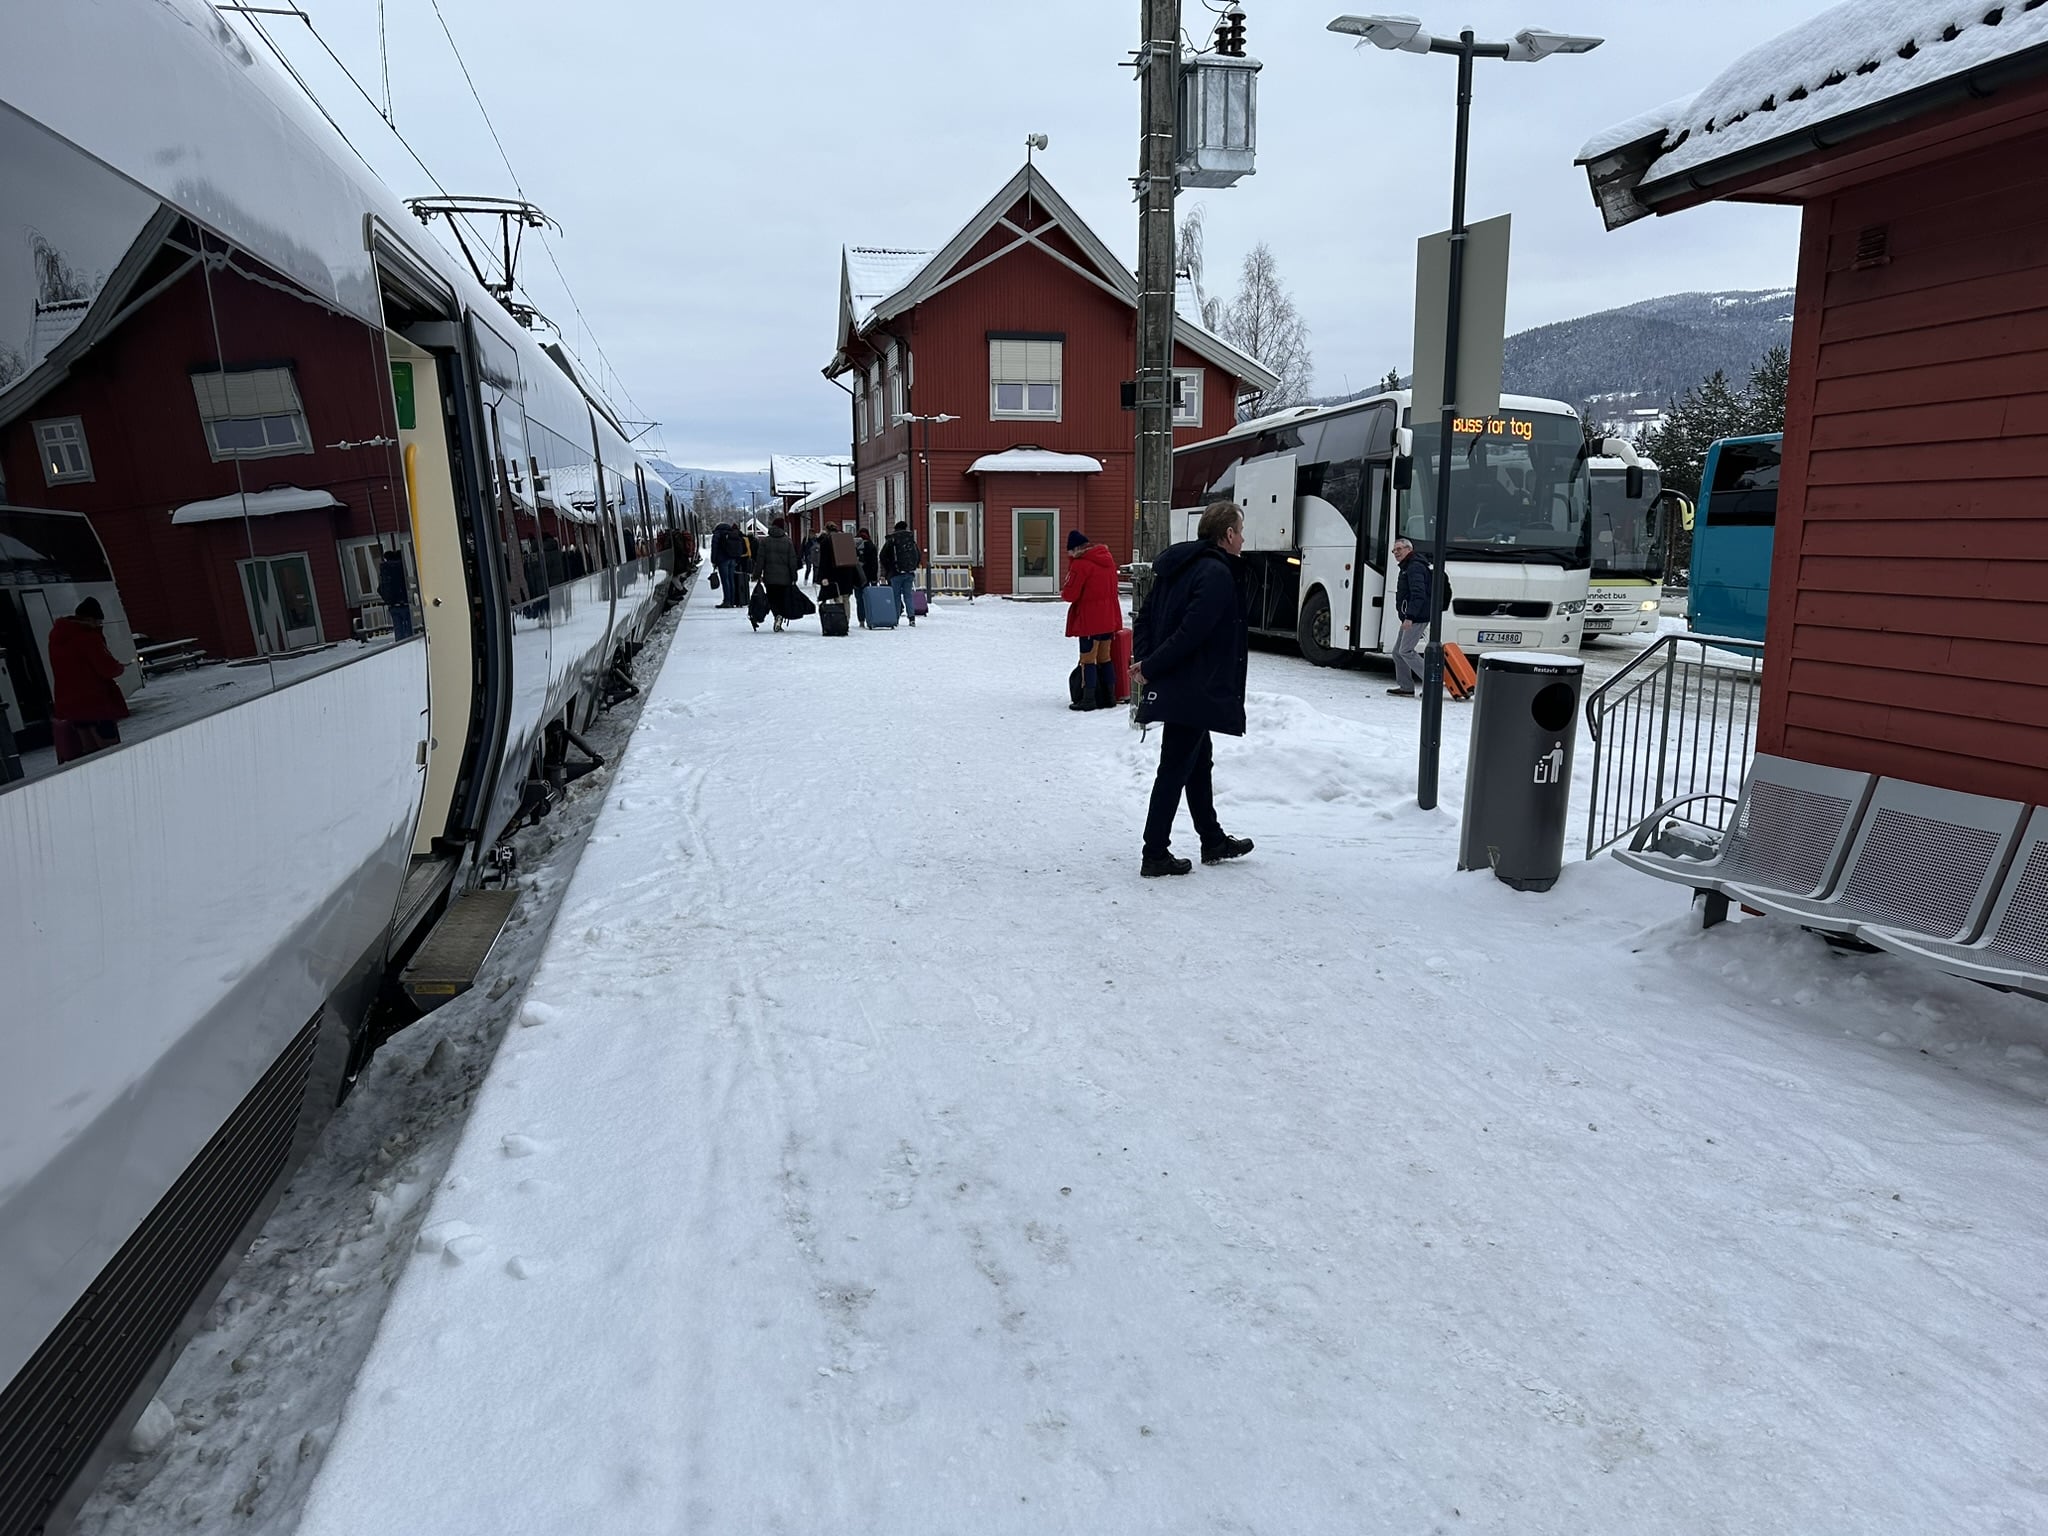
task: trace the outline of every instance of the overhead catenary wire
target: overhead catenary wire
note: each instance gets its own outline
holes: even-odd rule
[[[452,196],[427,161],[396,126],[395,115],[379,103],[325,39],[308,13],[294,4],[272,12],[296,17],[443,198]],[[322,117],[373,175],[377,171],[250,7],[223,4],[217,9],[243,18]],[[618,392],[639,422],[649,420],[596,336],[543,230],[540,241],[581,329],[603,367],[604,383]],[[441,28],[515,188],[523,199],[524,190],[437,0],[430,0]],[[465,215],[463,224],[480,244],[489,244],[487,234]],[[388,54],[384,53],[385,82],[388,101]],[[533,296],[523,283],[518,288],[530,302]],[[380,2],[380,53],[384,50]]]
[[[576,316],[582,335],[587,337],[603,368],[603,383],[616,391],[635,414],[636,420],[645,420],[645,412],[631,394],[588,321],[547,237],[546,229],[538,231],[541,245]],[[523,200],[525,195],[520,180],[491,118],[438,0],[429,0],[446,39],[517,192]]]

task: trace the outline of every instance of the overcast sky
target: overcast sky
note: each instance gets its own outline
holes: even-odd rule
[[[1052,136],[1040,166],[1113,251],[1134,260],[1137,92],[1124,61],[1138,41],[1138,0],[1045,0],[1030,6],[979,0],[746,0],[718,5],[662,0],[439,0],[526,192],[565,227],[554,249],[596,340],[674,462],[722,468],[761,467],[769,453],[846,451],[847,396],[819,375],[832,350],[842,243],[936,247],[1016,170],[1028,131]],[[1597,52],[1525,66],[1481,61],[1475,88],[1469,216],[1513,215],[1511,330],[1670,292],[1791,285],[1798,216],[1788,209],[1713,206],[1606,235],[1573,154],[1592,132],[1704,85],[1744,51],[1826,8],[1824,0],[1463,0],[1418,7],[1427,27],[1503,38],[1524,25],[1607,36]],[[1183,193],[1206,208],[1209,289],[1228,293],[1245,250],[1265,239],[1310,327],[1319,392],[1360,387],[1409,362],[1415,238],[1448,224],[1456,65],[1449,59],[1383,52],[1326,32],[1334,0],[1247,0],[1249,52],[1261,60],[1257,173],[1231,190]],[[389,0],[390,85],[397,125],[452,192],[504,194],[513,189],[427,0]],[[432,189],[296,21],[265,23],[400,196]],[[375,0],[316,0],[310,9],[326,40],[373,93],[380,92]],[[580,354],[597,358],[544,255],[530,252],[521,273],[539,305],[562,322]],[[1200,45],[1213,22],[1202,0],[1184,0],[1184,26]]]

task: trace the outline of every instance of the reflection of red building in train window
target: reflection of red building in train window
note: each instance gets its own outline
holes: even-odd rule
[[[407,512],[392,470],[390,386],[380,333],[305,296],[240,252],[217,252],[211,271],[198,263],[139,300],[118,326],[72,360],[63,377],[33,402],[33,433],[0,429],[0,463],[17,502],[25,486],[43,486],[39,504],[88,513],[105,546],[131,626],[155,638],[190,638],[212,656],[234,658],[350,638],[375,589],[345,567],[366,544],[409,545]]]

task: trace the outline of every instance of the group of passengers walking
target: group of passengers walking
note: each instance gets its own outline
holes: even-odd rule
[[[762,534],[725,522],[713,529],[709,554],[721,595],[718,607],[746,607],[757,630],[762,618],[772,616],[776,632],[817,609],[799,585],[807,581],[816,587],[819,603],[852,603],[864,627],[871,627],[861,603],[864,590],[887,583],[897,616],[915,626],[917,615],[916,575],[923,556],[906,522],[900,520],[879,546],[863,526],[855,535],[839,531],[820,531],[799,548],[789,535],[786,519],[777,515]]]

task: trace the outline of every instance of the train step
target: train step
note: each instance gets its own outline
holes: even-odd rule
[[[399,983],[412,1002],[424,1012],[437,1008],[469,990],[500,936],[519,894],[515,887],[474,889],[454,900],[402,972]]]

